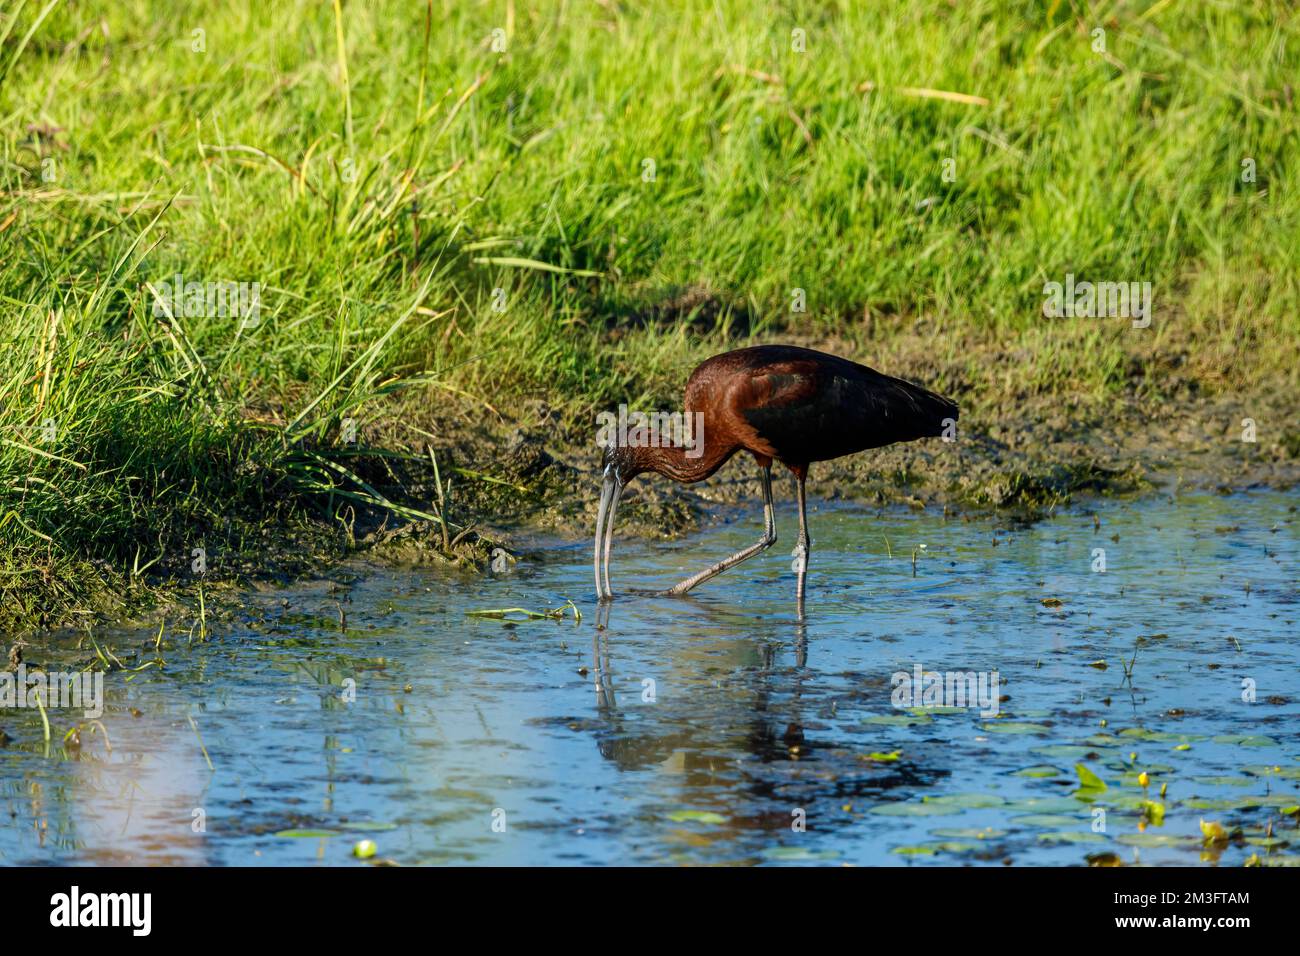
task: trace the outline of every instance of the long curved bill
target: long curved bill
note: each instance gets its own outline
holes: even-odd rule
[[[609,581],[609,562],[612,549],[613,531],[617,509],[622,490],[622,486],[612,468],[607,469],[604,476],[596,523],[593,563],[598,601],[608,600],[613,596]]]

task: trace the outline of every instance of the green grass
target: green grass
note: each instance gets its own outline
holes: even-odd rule
[[[586,414],[613,400],[674,402],[684,372],[712,348],[791,335],[846,341],[869,357],[924,318],[937,386],[987,404],[996,390],[1085,395],[1100,403],[1139,379],[1159,398],[1161,370],[1141,357],[1181,348],[1206,389],[1250,391],[1261,382],[1296,384],[1300,268],[1296,78],[1300,73],[1300,19],[1290,4],[1209,2],[734,3],[433,2],[324,3],[57,2],[13,0],[0,15],[0,605],[12,620],[75,609],[96,583],[184,565],[195,542],[229,538],[232,517],[283,523],[373,496],[337,444],[341,419],[398,421],[391,447],[421,451],[418,427],[402,441],[403,407],[495,407],[508,417],[528,395]],[[1153,282],[1157,314],[1151,330],[1044,320],[1042,285],[1065,276]],[[255,328],[225,317],[154,317],[151,290],[179,272],[189,281],[259,281],[262,313]],[[989,376],[974,341],[1012,359]],[[917,87],[983,98],[985,105],[916,94]],[[807,313],[791,313],[792,289],[806,290]],[[1105,29],[1106,54],[1094,51],[1094,28]]]

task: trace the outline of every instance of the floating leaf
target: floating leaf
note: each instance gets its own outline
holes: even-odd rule
[[[891,849],[891,853],[903,855],[926,855],[933,856],[938,852],[935,847],[931,845],[916,845],[914,846],[901,846]]]
[[[1155,731],[1144,728],[1130,727],[1119,731],[1119,736],[1154,742],[1170,742],[1191,743],[1205,740],[1204,735],[1167,732],[1163,731]]]
[[[1241,735],[1225,734],[1212,737],[1214,743],[1235,745],[1249,747],[1266,747],[1277,746],[1277,741],[1270,737],[1259,735]]]
[[[1159,765],[1148,765],[1143,771],[1137,772],[1127,767],[1118,767],[1110,763],[1104,764],[1108,769],[1121,770],[1120,784],[1128,787],[1145,788],[1160,781],[1153,779],[1153,775],[1158,775],[1170,773],[1172,768],[1166,768]]]
[[[980,829],[976,828],[936,828],[929,831],[932,835],[940,838],[961,840],[978,839],[983,840],[1000,838],[1006,835],[1006,831],[990,827]]]
[[[1256,782],[1246,777],[1224,776],[1198,776],[1190,778],[1190,782],[1200,784],[1212,786],[1233,786],[1237,787],[1254,786]]]
[[[1275,776],[1283,778],[1300,780],[1300,767],[1283,767],[1279,765],[1253,765],[1242,768],[1244,772],[1256,776]]]
[[[918,802],[916,803],[896,802],[875,806],[870,812],[874,814],[893,816],[928,816],[951,815],[961,812],[961,808],[946,804]]]
[[[1005,802],[1004,798],[993,794],[972,792],[955,794],[923,797],[923,802],[966,808],[982,808],[1001,807]]]
[[[955,841],[942,841],[892,848],[891,853],[906,855],[933,855],[939,852],[957,853],[968,852],[980,849],[977,845]]]
[[[1198,845],[1194,837],[1171,834],[1148,832],[1121,834],[1115,841],[1125,845],[1149,848],[1180,847],[1192,847]]]
[[[280,838],[302,839],[313,838],[327,838],[342,835],[339,831],[320,829],[290,829],[277,832],[274,836]]]
[[[1141,793],[1123,793],[1112,790],[1103,793],[1093,790],[1081,790],[1076,792],[1082,799],[1082,795],[1091,795],[1092,802],[1106,807],[1110,809],[1138,813],[1143,812],[1146,799]]]
[[[1094,746],[1062,745],[1049,745],[1031,748],[1030,752],[1048,758],[1067,760],[1076,760],[1089,757],[1098,749]]]
[[[1089,769],[1082,763],[1077,763],[1075,766],[1076,773],[1080,782],[1080,789],[1087,791],[1103,791],[1107,789],[1107,785],[1102,779]]]
[[[894,762],[899,760],[901,755],[901,751],[896,750],[888,753],[874,752],[866,755],[866,758],[874,761],[885,762]]]
[[[1251,845],[1260,846],[1268,848],[1285,846],[1289,846],[1289,841],[1276,837],[1246,837],[1245,842]]]
[[[1194,797],[1181,801],[1180,806],[1190,809],[1208,811],[1225,811],[1233,808],[1233,801],[1227,799]]]
[[[992,721],[983,724],[982,729],[988,732],[1011,734],[1050,734],[1051,728],[1041,724],[1010,721]]]
[[[1056,776],[1062,773],[1058,768],[1048,765],[1038,765],[1028,767],[1015,771],[1013,775],[1017,776],[1035,778],[1044,778]]]
[[[1053,843],[1068,843],[1105,842],[1108,838],[1102,834],[1090,831],[1055,831],[1038,835],[1038,840]]]
[[[862,722],[867,724],[889,726],[910,726],[927,724],[931,722],[931,718],[927,715],[896,714],[894,715],[880,715],[864,718]]]
[[[673,822],[695,822],[711,824],[721,824],[726,822],[726,818],[716,812],[692,810],[679,810],[668,815],[668,819]]]
[[[580,622],[582,618],[580,610],[570,599],[565,604],[555,608],[545,608],[540,611],[536,611],[520,607],[489,609],[469,610],[465,611],[466,616],[511,621],[548,619],[558,620],[563,618],[566,610],[572,610],[575,622]],[[517,618],[513,618],[509,615],[521,615]]]
[[[833,850],[822,850],[816,851],[801,847],[774,847],[762,850],[762,855],[766,858],[781,861],[812,861],[837,859],[840,854]]]
[[[1270,794],[1238,798],[1232,802],[1232,808],[1248,808],[1269,806],[1278,807],[1289,805],[1295,798],[1294,794]]]
[[[1051,797],[1031,797],[1008,801],[1007,806],[1009,810],[1045,813],[1082,813],[1087,806],[1077,798],[1069,796],[1053,796]]]
[[[1084,820],[1079,816],[1071,816],[1056,814],[1027,814],[1011,818],[1011,822],[1021,826],[1055,828],[1078,826]]]

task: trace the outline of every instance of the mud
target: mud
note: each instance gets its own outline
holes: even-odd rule
[[[938,359],[925,335],[893,336],[883,357],[866,361],[881,370],[928,385],[945,381],[963,409],[955,441],[932,439],[814,464],[809,477],[810,496],[872,504],[960,511],[1004,510],[1029,520],[1093,497],[1131,496],[1155,489],[1211,489],[1226,493],[1252,487],[1291,488],[1300,478],[1300,438],[1289,409],[1286,382],[1256,382],[1248,392],[1207,389],[1203,374],[1175,355],[1161,354],[1163,395],[1153,395],[1144,384],[1156,358],[1133,359],[1133,386],[1110,393],[1061,394],[1016,387],[1013,381],[1025,357],[989,341],[965,343],[959,362]],[[537,401],[523,407],[515,421],[493,420],[469,408],[420,424],[441,439],[440,458],[486,471],[516,487],[462,481],[459,502],[488,537],[507,543],[521,531],[544,530],[579,537],[592,531],[599,487],[595,408],[557,409]],[[757,467],[742,452],[705,483],[683,487],[654,475],[642,476],[630,485],[619,516],[621,533],[670,538],[695,529],[731,505],[758,507]],[[863,351],[843,341],[785,337],[800,344],[860,357]],[[1242,441],[1242,418],[1257,421],[1255,442]],[[793,479],[780,481],[777,495],[794,495]],[[984,383],[972,381],[970,369],[981,370]],[[1001,378],[1003,388],[987,387]]]

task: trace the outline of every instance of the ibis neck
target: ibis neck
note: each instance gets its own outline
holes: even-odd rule
[[[694,483],[708,478],[722,466],[735,452],[736,445],[721,445],[704,441],[700,447],[693,448],[644,446],[633,449],[634,459],[638,471],[652,471],[681,483]]]

